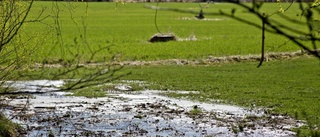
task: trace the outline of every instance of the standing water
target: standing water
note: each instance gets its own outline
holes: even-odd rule
[[[67,92],[59,92],[59,87],[63,86],[64,81],[34,80],[36,81],[10,81],[5,85],[13,87],[18,91],[31,93],[32,97],[28,98],[22,97],[17,97],[13,98],[8,96],[2,97],[0,101],[5,102],[8,104],[2,111],[8,118],[22,125],[26,130],[23,136],[47,136],[51,135],[64,137],[69,136],[147,136],[155,137],[160,136],[248,136],[256,137],[296,136],[290,129],[301,125],[301,123],[287,116],[265,114],[263,109],[249,110],[243,107],[221,104],[202,103],[183,99],[175,99],[160,95],[166,91],[147,90],[139,92],[120,92],[108,93],[106,97],[92,98],[69,96]]]

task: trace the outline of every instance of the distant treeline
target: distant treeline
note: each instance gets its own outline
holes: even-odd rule
[[[159,2],[157,1],[162,2],[227,2],[231,0],[122,0],[125,2]],[[106,2],[121,1],[119,0],[54,0],[57,1],[68,1],[85,2]],[[314,0],[294,0],[297,2],[314,2]],[[251,2],[254,0],[236,0],[234,1],[245,2]],[[277,2],[277,0],[262,0],[265,2]],[[290,2],[293,0],[281,0],[281,2]],[[54,1],[52,0],[36,0],[39,1]]]

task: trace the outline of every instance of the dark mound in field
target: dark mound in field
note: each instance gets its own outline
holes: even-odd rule
[[[149,39],[149,42],[153,42],[151,43],[156,42],[165,42],[172,41],[176,41],[176,36],[175,36],[172,34],[162,34],[158,33],[154,35]]]

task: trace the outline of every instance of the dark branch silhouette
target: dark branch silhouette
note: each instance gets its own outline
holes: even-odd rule
[[[203,14],[203,10],[201,8],[199,15],[195,16],[197,19],[204,19],[205,18]]]

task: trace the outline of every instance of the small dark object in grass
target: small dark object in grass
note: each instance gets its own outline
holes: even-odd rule
[[[199,15],[195,16],[197,19],[204,19],[206,17],[204,17],[202,9],[201,8]]]
[[[154,35],[150,38],[149,42],[162,42],[175,41],[176,39],[176,37],[174,35],[170,34],[161,34],[159,33]]]

